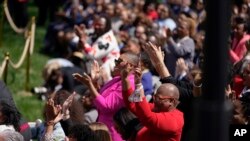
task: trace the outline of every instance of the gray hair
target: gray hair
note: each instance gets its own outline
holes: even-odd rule
[[[11,130],[5,130],[1,132],[0,133],[0,137],[4,139],[4,141],[24,141],[24,138],[23,137],[19,132]]]
[[[243,59],[242,67],[241,68],[240,73],[243,73],[243,71],[247,66],[248,68],[248,66],[250,63],[250,54],[247,54]]]
[[[134,65],[137,65],[140,60],[139,59],[138,55],[134,54],[136,53],[129,52],[125,52],[124,55],[126,55],[129,60],[128,61]]]

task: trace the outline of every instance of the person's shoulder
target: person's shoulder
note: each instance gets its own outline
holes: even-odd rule
[[[179,116],[183,116],[183,112],[177,109],[172,110],[170,112],[174,115]]]

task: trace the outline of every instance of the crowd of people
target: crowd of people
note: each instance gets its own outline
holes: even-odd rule
[[[204,45],[206,20],[205,0],[161,0],[157,1],[137,0],[70,0],[58,1],[57,5],[53,1],[42,3],[38,0],[39,7],[38,26],[46,26],[46,13],[50,11],[50,18],[41,52],[52,58],[46,63],[42,72],[44,81],[42,85],[46,90],[39,92],[45,101],[43,121],[30,128],[26,126],[27,122],[23,120],[11,97],[7,99],[5,103],[0,101],[0,137],[6,137],[11,134],[20,140],[36,139],[40,141],[62,140],[71,141],[124,141],[150,141],[154,140],[175,141],[189,141],[194,136],[189,133],[193,128],[193,101],[199,98],[202,94],[202,87],[203,49]],[[228,39],[228,66],[227,86],[225,88],[225,97],[233,106],[232,114],[228,119],[229,124],[248,124],[250,119],[250,26],[250,0],[233,0],[232,6],[230,35]],[[25,134],[24,130],[30,130],[29,135]],[[8,133],[7,131],[16,133]]]

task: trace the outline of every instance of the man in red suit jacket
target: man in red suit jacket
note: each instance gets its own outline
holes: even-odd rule
[[[156,93],[154,96],[154,103],[148,103],[145,98],[143,87],[141,83],[141,71],[139,67],[134,70],[135,74],[135,82],[136,86],[135,88],[135,92],[138,92],[139,96],[139,102],[131,102],[131,96],[134,91],[132,87],[130,86],[130,82],[128,78],[128,73],[129,75],[131,69],[127,65],[122,72],[123,97],[124,101],[126,105],[138,118],[144,127],[139,131],[136,136],[135,141],[151,141],[155,140],[168,141],[180,141],[182,130],[184,124],[183,113],[176,108],[179,102],[179,93],[178,88],[174,85],[169,83],[163,84],[158,88]]]

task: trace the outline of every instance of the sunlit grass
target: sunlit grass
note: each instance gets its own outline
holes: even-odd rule
[[[26,119],[29,121],[33,121],[38,118],[43,118],[41,112],[43,108],[44,102],[38,99],[37,96],[32,95],[29,91],[25,90],[26,83],[27,77],[26,72],[27,60],[25,60],[20,68],[16,69],[10,66],[8,68],[7,82],[7,86],[10,90],[13,96],[15,102],[18,108]],[[15,33],[11,28],[5,18],[3,28],[2,37],[2,45],[0,48],[0,63],[2,64],[6,52],[9,52],[10,58],[14,63],[18,62],[22,54],[24,47],[26,39],[25,39],[24,35]],[[35,45],[34,52],[30,58],[30,63],[29,88],[41,85],[43,82],[41,75],[41,71],[44,65],[49,58],[39,53],[40,48],[42,47],[42,43],[45,33],[45,28],[37,27],[35,37]],[[37,8],[30,2],[28,10],[30,18],[33,16],[36,16]]]

